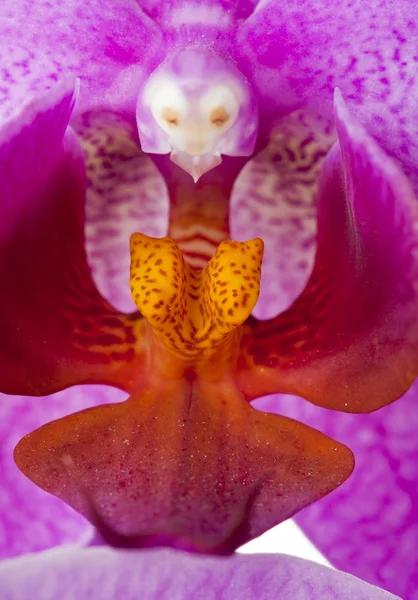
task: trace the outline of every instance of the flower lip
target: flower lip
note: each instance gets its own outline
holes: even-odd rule
[[[95,524],[106,541],[118,547],[145,547],[168,544],[180,549],[204,553],[229,554],[242,544],[259,535],[341,484],[351,473],[353,466],[352,454],[347,448],[301,423],[252,409],[235,386],[231,378],[225,378],[220,382],[209,382],[202,377],[165,380],[158,372],[151,370],[142,388],[127,401],[82,411],[50,423],[25,436],[15,449],[15,460],[22,472],[40,487],[64,500]]]
[[[196,180],[205,172],[219,164],[221,154],[236,156],[249,156],[253,152],[258,126],[258,116],[257,105],[249,84],[242,74],[230,63],[210,51],[190,48],[181,50],[168,59],[152,73],[141,90],[137,107],[137,119],[142,149],[146,152],[162,154],[170,152],[175,163],[191,174]]]

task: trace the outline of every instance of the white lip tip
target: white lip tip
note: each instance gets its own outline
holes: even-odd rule
[[[222,159],[219,153],[215,153],[213,154],[209,153],[199,156],[192,156],[185,152],[172,150],[170,157],[173,162],[191,175],[195,183],[199,180],[201,176],[215,167],[222,163]]]

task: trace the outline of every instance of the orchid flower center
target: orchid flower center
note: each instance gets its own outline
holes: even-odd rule
[[[223,366],[228,362],[227,358],[237,345],[234,335],[238,334],[237,328],[249,317],[258,299],[263,251],[263,243],[260,238],[244,242],[223,241],[205,269],[194,270],[186,263],[177,244],[170,238],[156,239],[137,233],[131,236],[131,289],[134,302],[165,349],[179,359],[181,365],[199,367],[221,350],[223,354]]]
[[[249,156],[253,152],[258,126],[257,105],[248,82],[235,66],[225,61],[212,52],[187,49],[172,56],[152,73],[143,87],[138,101],[137,112],[137,120],[142,149],[146,152],[162,154],[170,152],[173,161],[192,175],[195,181],[205,172],[221,163],[221,154],[236,156]]]

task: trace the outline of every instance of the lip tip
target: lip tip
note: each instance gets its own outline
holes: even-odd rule
[[[170,156],[171,160],[177,165],[191,175],[195,183],[207,172],[219,165],[222,161],[221,155],[217,152],[205,154],[198,157],[189,155],[189,154],[183,151],[179,151],[173,150]]]

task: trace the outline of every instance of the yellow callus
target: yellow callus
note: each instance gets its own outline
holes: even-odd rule
[[[213,257],[203,270],[194,270],[185,262],[178,246],[171,238],[153,238],[135,232],[131,237],[131,285],[132,297],[138,309],[148,321],[157,336],[174,354],[192,362],[209,356],[216,351],[232,331],[248,318],[258,300],[263,252],[263,241],[257,238],[246,242],[225,241],[221,243]]]

